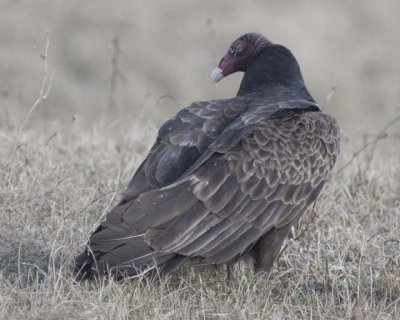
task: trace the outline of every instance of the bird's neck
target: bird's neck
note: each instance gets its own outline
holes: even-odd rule
[[[290,95],[293,95],[297,98],[302,98],[307,100],[314,101],[305,86],[299,65],[291,52],[286,48],[280,45],[273,45],[263,49],[248,67],[243,78],[238,92],[238,96],[263,96],[275,99],[279,99],[283,97],[291,99]],[[272,98],[277,95],[281,97]]]

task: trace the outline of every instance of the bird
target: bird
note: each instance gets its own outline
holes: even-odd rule
[[[85,249],[73,261],[75,274],[84,279],[102,275],[120,278],[133,277],[143,274],[171,274],[188,261],[206,265],[220,265],[234,263],[250,256],[255,273],[270,271],[292,227],[319,195],[338,157],[340,148],[340,127],[334,117],[323,112],[307,89],[298,63],[291,51],[282,45],[274,43],[259,33],[251,32],[243,35],[234,41],[211,74],[212,81],[217,82],[236,72],[244,72],[236,97],[231,98],[194,102],[181,110],[161,126],[154,144],[122,194],[120,202],[107,215],[90,237]]]

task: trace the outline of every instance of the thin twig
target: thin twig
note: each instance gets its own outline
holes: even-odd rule
[[[332,86],[331,89],[326,96],[326,102],[329,103],[335,94],[337,89],[337,86]]]
[[[355,152],[353,154],[352,158],[346,163],[332,174],[330,178],[331,178],[337,175],[349,166],[362,152],[370,146],[373,145],[372,152],[374,151],[378,142],[379,141],[383,139],[387,138],[388,135],[386,131],[394,124],[399,121],[400,121],[400,116],[398,116],[387,123],[379,132],[374,140],[366,143],[359,149]],[[372,161],[373,154],[371,154],[369,160]]]
[[[48,55],[50,43],[49,35],[50,34],[46,33],[46,43],[45,50],[44,54],[39,55],[43,60],[43,75],[42,84],[39,93],[38,97],[26,114],[21,124],[18,128],[11,147],[9,153],[8,157],[5,163],[2,167],[3,170],[12,161],[15,151],[20,147],[17,146],[20,135],[22,131],[25,127],[32,114],[38,106],[38,105],[46,100],[50,92],[52,85],[54,76],[56,69],[54,68],[50,74],[50,77],[48,74]]]
[[[80,214],[87,210],[88,207],[98,201],[107,196],[111,194],[116,194],[117,192],[117,190],[112,190],[112,191],[102,194],[91,201],[80,210],[79,213]]]
[[[112,65],[112,71],[110,80],[110,84],[109,107],[109,111],[115,112],[117,106],[116,99],[118,80],[125,84],[125,77],[120,67],[120,62],[121,50],[118,37],[114,37],[112,41],[113,48]]]
[[[390,121],[382,128],[377,137],[378,137],[382,134],[386,134],[386,131],[394,124],[400,120],[400,116],[398,116]],[[376,141],[373,145],[371,149],[370,153],[367,160],[367,169],[368,171],[372,162],[373,157],[375,153],[376,146],[378,141]]]

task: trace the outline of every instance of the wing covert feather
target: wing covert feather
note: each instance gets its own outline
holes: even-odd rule
[[[155,153],[150,155],[148,168],[154,167],[153,161],[158,161],[157,167],[162,171],[169,170],[180,152],[194,146],[202,156],[193,156],[184,171],[174,172],[173,176],[180,175],[172,184],[142,193],[120,212],[113,214],[104,222],[103,226],[117,230],[121,237],[131,235],[133,227],[137,233],[145,232],[144,239],[155,251],[202,258],[208,263],[222,263],[240,256],[248,251],[260,237],[273,228],[284,228],[295,222],[318,195],[338,155],[340,138],[338,126],[334,119],[318,111],[305,112],[301,109],[275,113],[269,111],[265,118],[258,110],[259,119],[241,114],[230,126],[227,119],[223,125],[215,122],[215,112],[221,112],[217,105],[200,102],[190,108],[184,109],[176,119],[172,119],[161,128],[158,140],[159,146],[168,141],[167,146],[153,147]],[[180,135],[174,133],[176,122],[181,126],[192,123],[198,132]],[[230,118],[242,113],[245,107],[233,106],[222,110],[224,117]],[[206,146],[197,143],[190,144],[201,130],[209,139],[218,138]],[[143,175],[163,180],[162,175],[153,169],[139,173],[137,179],[143,179]],[[171,155],[168,148],[178,148]],[[123,226],[115,228],[114,224]]]
[[[273,227],[280,228],[289,225],[298,219],[305,209],[318,195],[334,162],[331,157],[337,157],[339,138],[337,125],[332,118],[319,112],[290,114],[290,120],[278,118],[267,120],[253,128],[253,132],[242,138],[239,144],[226,153],[219,156],[226,160],[226,166],[229,170],[229,178],[220,180],[220,184],[215,184],[219,191],[211,193],[203,193],[199,200],[214,204],[208,207],[211,215],[216,215],[231,223],[224,222],[225,230],[215,227],[203,234],[203,238],[214,239],[207,242],[206,247],[212,246],[212,250],[200,249],[200,244],[196,247],[199,251],[181,249],[176,252],[183,254],[203,255],[210,263],[220,262],[228,256],[229,246],[237,241],[252,246],[248,239],[259,236],[258,231],[248,231],[257,229],[263,234]],[[203,175],[196,188],[197,194],[201,194],[202,189],[210,189],[210,179]],[[226,175],[226,171],[220,163],[215,171],[211,170],[213,166],[206,162],[203,168],[208,168],[209,176],[222,172]],[[213,195],[228,194],[231,187],[233,197],[212,197]],[[224,252],[220,259],[216,258],[217,252]],[[243,252],[238,248],[234,255],[239,255]],[[335,149],[336,153],[328,152],[329,148]],[[199,175],[194,172],[192,176],[199,179]],[[333,144],[335,147],[325,147],[326,144]],[[331,135],[336,135],[336,139],[332,139]],[[196,243],[204,240],[199,241],[188,239]],[[191,243],[186,242],[189,249]],[[228,260],[234,257],[230,256]]]
[[[176,181],[186,171],[191,167],[200,156],[231,122],[247,109],[250,100],[238,97],[233,99],[225,99],[209,101],[198,101],[183,109],[174,117],[164,123],[159,130],[156,141],[146,158],[135,174],[122,195],[123,197],[122,203],[135,199],[140,194],[146,191],[166,186]]]

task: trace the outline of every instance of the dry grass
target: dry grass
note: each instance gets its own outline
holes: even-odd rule
[[[219,2],[209,1],[174,5],[164,2],[146,4],[122,1],[111,10],[108,2],[104,0],[92,5],[82,1],[60,2],[41,0],[39,4],[3,1],[0,6],[9,13],[0,22],[1,93],[0,100],[0,319],[355,319],[400,319],[400,160],[398,156],[399,136],[382,132],[376,137],[369,134],[398,115],[399,75],[400,66],[395,49],[400,47],[397,35],[399,1],[391,0],[384,4],[371,0],[353,4],[333,2],[329,4],[315,0],[294,2],[290,6],[272,1],[257,1],[244,7],[240,1]],[[293,49],[302,66],[306,80],[317,99],[338,117],[346,134],[339,166],[350,164],[327,184],[313,211],[309,212],[295,228],[272,273],[267,277],[254,277],[245,263],[236,267],[234,282],[227,282],[222,271],[197,273],[188,268],[156,283],[145,283],[135,280],[116,282],[110,280],[76,283],[68,270],[69,263],[82,247],[90,233],[116,201],[118,191],[125,186],[153,141],[156,130],[151,124],[141,124],[142,117],[157,123],[191,100],[230,96],[235,92],[240,77],[232,77],[217,89],[206,83],[209,73],[228,43],[237,35],[250,30],[260,31]],[[58,67],[51,93],[46,101],[52,70],[45,63],[45,81],[41,81],[42,68],[37,58],[43,51],[43,35],[47,29],[51,33],[50,64]],[[111,63],[113,52],[109,42],[115,36],[119,37],[122,50],[118,66]],[[365,133],[369,141],[386,138],[376,149],[373,143],[353,157],[354,150],[369,143],[359,138]],[[113,90],[110,77],[120,67],[123,78]],[[324,102],[325,96],[337,85],[335,95]],[[16,22],[25,27],[16,32]]]
[[[400,0],[364,0],[342,1],[298,0],[293,1],[253,0],[245,4],[240,0],[187,0],[149,1],[121,0],[112,3],[108,0],[87,1],[83,0],[58,1],[50,0],[0,0],[0,10],[6,12],[0,21],[0,125],[4,107],[18,109],[22,113],[11,113],[16,117],[24,114],[38,92],[42,72],[39,55],[43,52],[45,32],[49,32],[51,38],[50,65],[57,67],[54,86],[47,102],[34,117],[40,123],[45,118],[69,119],[71,114],[76,114],[89,125],[109,104],[110,79],[112,71],[113,38],[118,37],[121,54],[118,64],[123,76],[116,87],[115,108],[116,118],[133,117],[139,112],[159,123],[182,107],[195,100],[232,96],[237,90],[241,76],[237,74],[227,78],[217,87],[209,81],[211,72],[233,39],[246,32],[259,31],[273,41],[288,46],[300,63],[305,80],[314,97],[336,116],[347,132],[356,133],[374,132],[393,116],[400,114],[399,102],[400,96],[400,60],[397,55],[400,50],[400,18]],[[328,106],[323,103],[333,86],[337,89]],[[354,127],[354,118],[359,119],[361,113],[363,119]]]
[[[56,135],[44,135],[33,129],[22,130],[12,161],[1,168],[0,211],[0,278],[0,318],[7,319],[267,319],[340,319],[360,316],[369,319],[395,319],[400,317],[400,163],[398,157],[382,160],[377,154],[367,170],[362,156],[327,185],[315,208],[315,212],[310,212],[294,230],[294,235],[269,278],[254,278],[247,266],[241,264],[236,270],[236,280],[231,283],[226,282],[224,273],[203,272],[199,274],[187,269],[159,283],[145,284],[135,280],[120,282],[108,281],[85,283],[76,283],[67,269],[69,263],[96,224],[109,209],[116,195],[115,191],[124,186],[152,141],[156,129],[142,126],[126,135],[114,133],[125,131],[109,125],[99,125],[91,130],[85,130],[75,122],[53,130]],[[2,138],[12,137],[13,133],[4,128],[0,131]],[[352,158],[349,153],[342,158]]]

